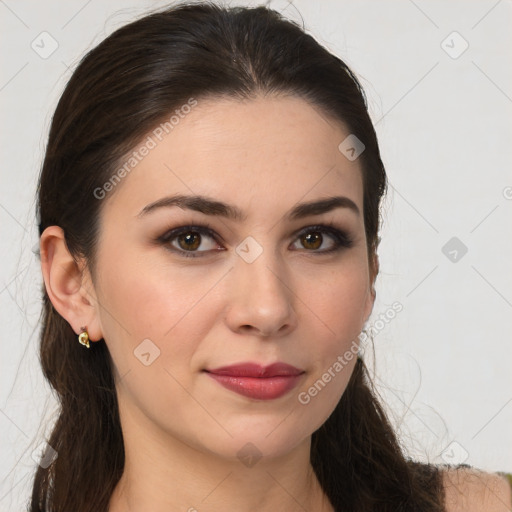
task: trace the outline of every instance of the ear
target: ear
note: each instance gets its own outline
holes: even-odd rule
[[[375,283],[379,270],[379,261],[378,256],[376,250],[372,257],[372,265],[370,265],[369,286],[368,293],[366,299],[364,315],[364,323],[367,322],[372,312],[375,301],[376,296]]]
[[[81,332],[81,327],[86,327],[91,341],[99,341],[103,336],[99,319],[98,303],[92,282],[88,271],[83,271],[72,257],[67,247],[63,230],[58,226],[49,226],[42,234],[40,240],[41,268],[47,293],[55,309],[70,325],[77,335]]]

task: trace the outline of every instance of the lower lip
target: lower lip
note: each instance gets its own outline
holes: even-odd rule
[[[241,395],[251,398],[261,400],[269,400],[278,398],[286,394],[297,385],[303,374],[288,376],[278,376],[265,378],[247,377],[238,377],[226,375],[220,375],[207,372],[208,375],[224,387]]]

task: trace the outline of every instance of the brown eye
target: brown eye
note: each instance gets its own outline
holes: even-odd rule
[[[180,247],[185,250],[196,250],[200,246],[201,240],[201,235],[196,232],[188,232],[190,233],[183,234],[177,237],[177,241]]]
[[[214,251],[219,249],[215,234],[208,226],[184,226],[169,231],[157,239],[159,242],[167,246],[173,252],[186,257],[193,257],[202,256],[206,253]]]
[[[352,247],[353,241],[347,233],[331,225],[316,225],[305,228],[297,236],[297,240],[295,244],[294,250],[300,249],[304,249],[308,252],[320,255],[332,253]],[[322,247],[330,238],[331,242],[329,246],[322,248]]]
[[[312,249],[317,249],[321,247],[323,239],[322,235],[318,232],[312,232],[301,236],[300,239],[305,248]]]
[[[208,226],[196,226],[190,225],[173,229],[156,239],[161,244],[165,246],[173,253],[186,257],[198,257],[205,256],[209,253],[226,250],[219,246],[218,237],[214,231]],[[348,233],[330,225],[315,225],[304,229],[296,235],[296,240],[294,250],[302,249],[313,254],[322,255],[336,252],[352,247],[353,241]],[[332,240],[330,246],[321,248],[328,239]]]

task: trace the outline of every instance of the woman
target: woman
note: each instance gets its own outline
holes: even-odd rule
[[[116,31],[81,60],[55,111],[39,185],[38,209],[44,305],[41,359],[45,376],[58,393],[62,410],[48,443],[57,456],[36,472],[30,511],[187,511],[247,510],[370,511],[504,510],[511,496],[506,481],[500,477],[456,468],[441,468],[407,459],[372,389],[359,348],[366,337],[361,332],[373,309],[378,262],[379,205],[386,188],[386,176],[362,89],[350,69],[297,26],[267,8],[221,8],[210,4],[182,5],[147,16]]]

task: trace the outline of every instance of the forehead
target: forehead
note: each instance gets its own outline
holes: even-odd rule
[[[131,158],[133,166],[124,166],[129,170],[118,185],[106,209],[122,209],[134,216],[147,204],[168,194],[180,193],[206,195],[236,205],[246,213],[253,209],[270,214],[301,201],[305,201],[328,195],[342,194],[351,198],[362,209],[362,180],[359,159],[351,161],[337,148],[349,134],[343,124],[326,117],[320,110],[298,96],[281,97],[260,97],[245,101],[223,98],[197,99],[197,105],[173,117],[173,124],[156,126],[126,158],[125,163]]]

